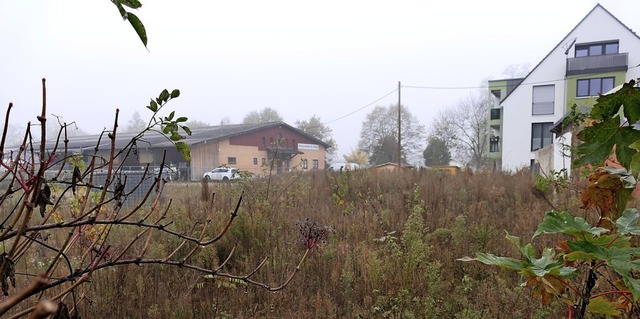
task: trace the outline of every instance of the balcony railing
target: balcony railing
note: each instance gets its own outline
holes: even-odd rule
[[[500,152],[500,138],[497,136],[494,136],[490,137],[490,142],[489,147],[490,145],[490,149],[489,151],[493,153],[496,152]]]
[[[593,56],[570,58],[567,59],[567,64],[566,75],[572,75],[593,73],[612,72],[626,70],[628,69],[628,53],[619,53],[617,54],[613,54]]]

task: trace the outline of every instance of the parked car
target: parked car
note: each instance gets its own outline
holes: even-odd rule
[[[227,181],[236,179],[241,178],[237,168],[222,167],[218,167],[211,171],[212,172],[207,172],[203,175],[203,179],[207,181]]]
[[[177,169],[174,167],[165,167],[167,166],[163,167],[162,176],[170,181],[172,181],[176,179],[177,175]],[[156,166],[153,170],[153,174],[157,176],[160,171],[160,168]]]

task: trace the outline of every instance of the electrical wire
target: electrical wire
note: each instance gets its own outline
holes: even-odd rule
[[[324,125],[329,124],[347,117],[356,113],[366,108],[367,108],[383,99],[392,94],[396,92],[397,92],[397,88],[381,97],[366,105],[351,112],[347,114],[334,119],[323,123]]]

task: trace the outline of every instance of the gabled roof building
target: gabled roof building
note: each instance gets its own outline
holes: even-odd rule
[[[571,161],[565,149],[572,139],[570,132],[564,132],[555,137],[551,130],[555,123],[568,113],[574,104],[583,107],[593,105],[599,93],[604,93],[623,83],[640,77],[640,39],[637,35],[602,6],[598,4],[565,36],[525,78],[490,82],[489,86],[492,91],[501,91],[499,106],[491,109],[492,114],[500,112],[493,109],[501,109],[501,121],[489,120],[494,143],[488,153],[503,170],[513,171],[523,167],[544,165],[547,170],[571,169]],[[547,153],[544,163],[536,159],[536,153]],[[519,82],[509,93],[508,82]]]
[[[255,174],[267,173],[271,170],[275,174],[291,170],[302,170],[325,169],[325,151],[330,145],[302,131],[283,122],[271,122],[266,123],[224,125],[191,129],[193,133],[184,140],[191,148],[191,161],[187,162],[167,137],[155,131],[146,132],[136,143],[133,153],[126,157],[122,155],[115,159],[115,164],[122,164],[125,170],[141,170],[144,166],[159,167],[165,155],[165,165],[175,167],[179,174],[179,178],[185,180],[200,180],[204,173],[222,165],[233,167]],[[68,148],[71,153],[82,153],[87,161],[95,155],[102,159],[108,159],[110,151],[110,139],[105,135],[69,137]],[[117,133],[115,149],[119,151],[125,148],[136,134],[128,133]],[[50,152],[55,146],[55,142],[47,142],[47,148]],[[63,146],[59,144],[58,151]],[[96,145],[99,150],[95,153]]]

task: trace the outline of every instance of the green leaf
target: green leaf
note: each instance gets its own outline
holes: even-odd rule
[[[172,132],[170,139],[173,141],[178,141],[182,139],[184,139],[184,137],[174,131],[175,132]]]
[[[180,117],[176,119],[176,122],[179,123],[188,121],[188,118],[186,117]]]
[[[534,234],[534,238],[541,234],[555,234],[560,233],[572,235],[579,235],[590,234],[596,236],[598,236],[609,231],[605,228],[599,227],[594,227],[590,225],[581,217],[575,217],[565,211],[557,212],[551,211],[546,214],[544,219]]]
[[[175,115],[175,111],[172,111],[169,116],[168,119],[169,121],[173,120],[173,118]]]
[[[133,9],[137,9],[141,7],[143,5],[137,0],[118,0],[118,2],[128,7]]]
[[[640,139],[640,131],[636,130],[628,126],[620,126],[620,118],[616,116],[605,120],[599,123],[595,123],[591,126],[585,128],[578,134],[578,138],[584,142],[577,147],[578,157],[574,163],[577,166],[600,163],[609,158],[613,150],[615,144],[615,152],[617,161],[627,169],[637,151],[629,146]]]
[[[505,237],[508,240],[515,246],[517,247],[520,252],[527,260],[531,260],[535,258],[536,252],[535,253],[535,248],[530,244],[525,245],[522,239],[518,237],[514,236],[511,235],[507,233]]]
[[[166,125],[168,126],[165,126],[162,128],[162,132],[165,134],[169,134],[172,130],[170,126]]]
[[[629,172],[630,170],[633,174],[637,174],[640,173],[640,153],[635,153],[631,158],[631,162],[629,165]],[[634,149],[634,150],[639,151],[638,146],[640,146],[640,141],[637,141],[632,144],[628,146]]]
[[[160,100],[163,102],[165,102],[169,99],[170,95],[168,91],[169,90],[164,89],[160,94],[158,98]]]
[[[176,98],[180,96],[180,91],[178,89],[174,89],[171,93],[171,98]]]
[[[623,281],[624,281],[626,285],[632,293],[634,297],[634,302],[637,302],[640,297],[640,281],[629,276],[623,276]]]
[[[130,12],[127,12],[127,18],[134,29],[138,35],[145,47],[147,47],[147,37],[145,28],[143,24],[139,18],[134,14]]]
[[[176,144],[176,148],[179,152],[183,154],[183,158],[187,161],[190,161],[191,157],[190,156],[190,148],[186,143],[182,142],[177,142]]]
[[[616,223],[617,230],[620,235],[629,235],[627,234],[636,235],[640,235],[640,228],[638,225],[638,219],[640,218],[640,214],[637,209],[633,208],[625,209],[620,218],[617,219],[615,223]]]
[[[624,117],[631,123],[637,123],[640,119],[640,98],[639,89],[635,86],[635,82],[630,81],[626,83],[617,91],[611,94],[600,96],[597,103],[594,107],[592,114],[596,119],[602,119],[612,117],[619,112],[622,107]]]
[[[147,106],[147,108],[154,112],[157,112],[158,110],[158,105],[155,101],[151,100],[150,104],[151,105]]]
[[[121,17],[125,20],[127,19],[127,13],[123,6],[121,5],[120,1],[112,0],[112,2],[117,8],[119,12]]]
[[[603,296],[601,296],[594,298],[590,299],[588,304],[585,310],[589,313],[607,315],[618,316],[622,313],[618,310],[617,303],[611,301],[607,299]]]
[[[192,133],[191,129],[187,126],[181,126],[182,128],[189,136],[193,134]]]

